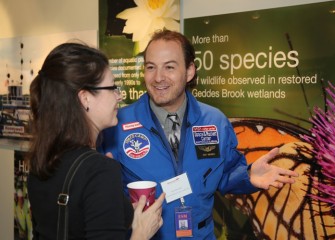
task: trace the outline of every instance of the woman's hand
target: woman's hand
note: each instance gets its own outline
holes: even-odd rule
[[[158,230],[163,224],[163,220],[161,216],[162,212],[162,205],[165,198],[165,193],[162,193],[158,199],[156,199],[155,203],[148,208],[144,212],[143,210],[146,204],[146,196],[141,196],[138,203],[133,205],[135,208],[134,214],[134,218],[132,224],[132,231],[131,240],[147,240],[151,238]]]

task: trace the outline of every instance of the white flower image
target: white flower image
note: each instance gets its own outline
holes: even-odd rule
[[[134,0],[137,7],[125,9],[115,17],[126,20],[125,26],[122,33],[133,34],[132,39],[135,44],[135,49],[134,54],[139,53],[144,51],[150,39],[151,35],[155,30],[160,29],[166,28],[170,30],[179,31],[180,23],[179,25],[180,15],[180,11],[179,0]]]

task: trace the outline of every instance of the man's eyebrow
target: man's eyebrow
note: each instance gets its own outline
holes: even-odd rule
[[[173,63],[177,64],[177,61],[173,60],[165,62],[165,64],[168,64]]]
[[[164,62],[164,65],[173,63],[177,64],[177,61],[173,60],[169,60],[171,61]],[[144,62],[144,65],[151,64],[156,65],[156,64],[150,61],[146,61],[148,62]]]

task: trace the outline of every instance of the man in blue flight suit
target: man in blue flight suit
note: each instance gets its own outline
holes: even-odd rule
[[[293,177],[298,177],[295,172],[267,164],[278,153],[278,149],[274,149],[248,167],[245,158],[237,149],[237,139],[231,124],[227,118],[220,110],[197,101],[188,90],[196,85],[196,67],[194,62],[195,56],[194,48],[185,36],[177,32],[162,30],[154,34],[144,53],[144,76],[147,92],[136,102],[119,110],[118,118],[119,122],[118,126],[103,131],[103,140],[101,151],[112,156],[122,164],[125,189],[127,183],[139,180],[149,180],[157,182],[157,197],[163,190],[166,194],[166,201],[163,206],[163,225],[154,238],[170,240],[183,238],[206,239],[215,240],[212,212],[215,191],[219,191],[223,194],[229,193],[238,194],[252,193],[261,189],[267,189],[270,185],[279,188],[286,183],[294,183]],[[170,114],[177,115],[173,121],[169,118]]]

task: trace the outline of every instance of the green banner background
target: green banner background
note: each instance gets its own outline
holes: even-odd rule
[[[310,4],[248,12],[184,19],[184,33],[193,43],[197,53],[197,61],[199,78],[197,90],[192,91],[199,100],[221,109],[229,117],[256,117],[269,118],[287,121],[299,126],[306,128],[310,127],[308,120],[315,105],[324,108],[325,101],[323,91],[327,81],[335,82],[335,49],[334,45],[335,39],[335,15],[329,11],[334,7],[334,2],[327,2],[323,3]],[[260,84],[235,84],[229,80],[236,78],[259,78]],[[259,65],[264,68],[257,67],[252,58],[259,56]],[[303,78],[308,78],[312,82],[302,84],[298,82]],[[297,79],[296,83],[287,83],[288,77]],[[203,83],[207,81],[222,81],[218,84]],[[258,98],[247,95],[258,93]],[[242,60],[245,56],[247,60]],[[286,84],[282,79],[286,80]]]

